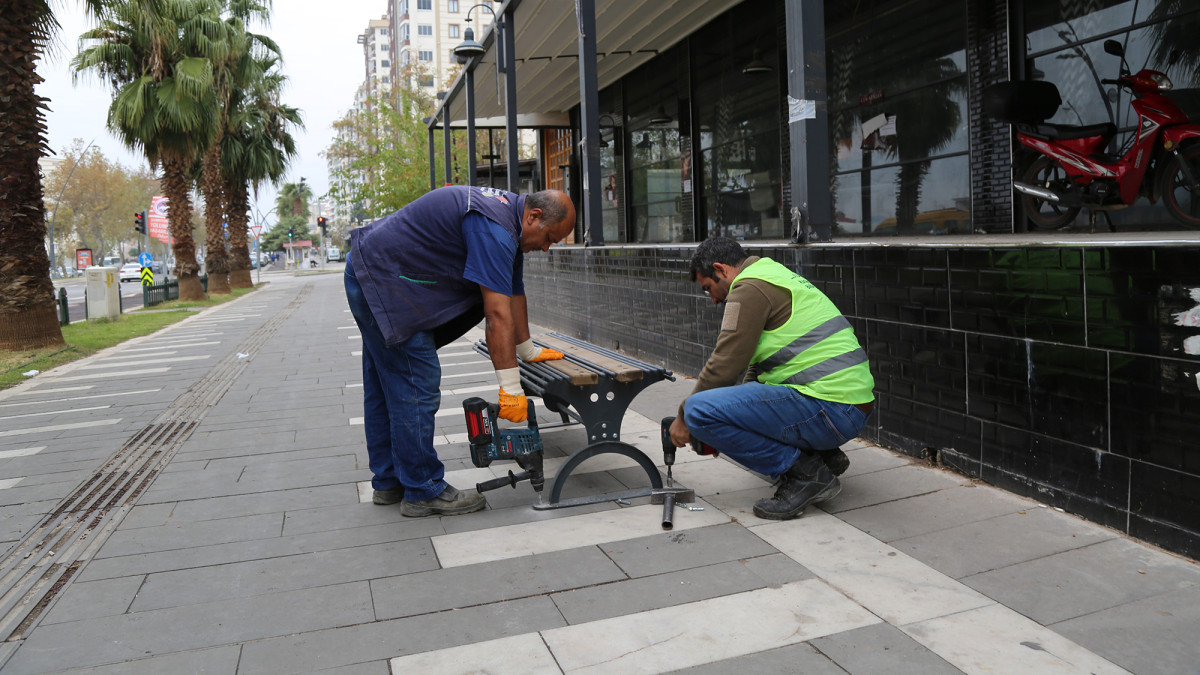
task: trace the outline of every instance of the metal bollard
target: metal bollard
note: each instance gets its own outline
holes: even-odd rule
[[[60,287],[58,295],[58,306],[60,327],[69,325],[70,321],[68,303],[66,289]]]

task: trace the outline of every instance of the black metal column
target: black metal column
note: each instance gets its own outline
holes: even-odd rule
[[[504,65],[506,101],[505,105],[506,121],[507,191],[518,192],[519,168],[518,162],[519,136],[517,125],[517,105],[515,67],[515,40],[514,13],[511,8],[503,13],[501,29],[502,53]]]
[[[428,142],[429,156],[430,190],[437,189],[436,178],[436,156],[434,140],[435,138],[434,131],[434,127],[430,126],[428,130],[429,138]]]
[[[449,114],[449,106],[447,102],[443,107],[442,124],[443,122],[443,152],[445,164],[444,171],[445,180],[444,185],[452,184],[452,166],[451,143],[451,138]]]
[[[473,69],[468,68],[465,73],[466,114],[467,118],[467,133],[468,141],[467,145],[468,161],[468,185],[475,186],[477,174],[476,151],[475,116],[474,85]]]
[[[793,242],[806,243],[815,239],[830,240],[832,231],[833,211],[830,184],[830,157],[823,0],[786,0],[786,21],[790,140],[790,151]]]
[[[601,211],[601,182],[600,155],[598,143],[600,137],[598,103],[595,6],[595,0],[576,0],[578,27],[579,70],[581,111],[580,122],[582,131],[581,156],[583,199],[584,237],[587,245],[592,246],[605,244]]]

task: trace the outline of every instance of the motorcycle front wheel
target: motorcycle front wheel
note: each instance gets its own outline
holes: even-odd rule
[[[1019,193],[1021,206],[1032,229],[1039,230],[1054,230],[1070,225],[1080,211],[1079,207],[1064,207],[1055,202],[1038,198],[1024,193]],[[1021,182],[1034,186],[1048,189],[1060,193],[1068,190],[1071,180],[1063,168],[1056,162],[1045,156],[1040,156],[1031,163],[1022,175]]]
[[[1167,210],[1177,221],[1191,228],[1200,228],[1200,195],[1194,185],[1187,184],[1180,162],[1180,155],[1186,160],[1194,177],[1200,180],[1200,143],[1193,143],[1180,150],[1179,156],[1172,156],[1162,176],[1160,191]]]

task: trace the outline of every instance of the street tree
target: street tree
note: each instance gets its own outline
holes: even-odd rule
[[[0,203],[3,207],[0,211],[0,350],[24,350],[62,343],[52,283],[49,274],[50,262],[45,248],[46,226],[41,179],[38,160],[47,153],[44,114],[45,100],[35,94],[35,86],[43,80],[36,72],[36,64],[59,26],[47,0],[6,0],[0,15]],[[103,7],[103,0],[84,0],[83,5],[93,15]]]
[[[91,248],[98,258],[113,252],[123,255],[122,245],[137,239],[133,230],[133,214],[147,209],[155,189],[155,175],[144,168],[138,171],[130,170],[106,158],[100,150],[93,147],[85,153],[83,140],[77,138],[71,147],[64,149],[61,155],[64,159],[45,179],[46,212],[54,215],[56,266],[73,264],[71,257],[74,247]]]
[[[72,63],[77,74],[94,73],[114,89],[114,98],[108,113],[108,126],[129,149],[142,151],[153,166],[161,167],[163,192],[169,199],[168,217],[182,300],[198,300],[206,297],[200,282],[195,240],[191,230],[192,211],[192,167],[199,162],[215,135],[217,102],[212,63],[221,59],[228,48],[224,25],[212,4],[201,0],[170,0],[148,12],[145,0],[111,0],[111,5],[101,12],[100,26],[81,35],[81,50]]]
[[[273,57],[259,59],[257,70],[262,74],[248,87],[240,89],[232,99],[228,131],[223,139],[222,162],[230,230],[230,285],[235,288],[251,287],[247,233],[249,202],[249,188],[253,186],[255,194],[265,181],[277,182],[282,178],[297,149],[290,128],[302,126],[299,110],[280,102],[280,93],[286,78],[278,70],[278,60]]]

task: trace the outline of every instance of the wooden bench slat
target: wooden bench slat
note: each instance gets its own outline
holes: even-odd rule
[[[570,343],[546,336],[540,336],[535,339],[559,351],[576,356],[581,359],[611,371],[615,373],[614,380],[621,383],[640,381],[644,375],[644,371],[638,368],[622,362],[600,353]],[[542,362],[548,364],[566,363],[562,360]]]
[[[556,370],[570,377],[570,384],[578,386],[589,386],[598,384],[599,380],[599,374],[576,364],[564,360],[543,361],[541,364]]]

